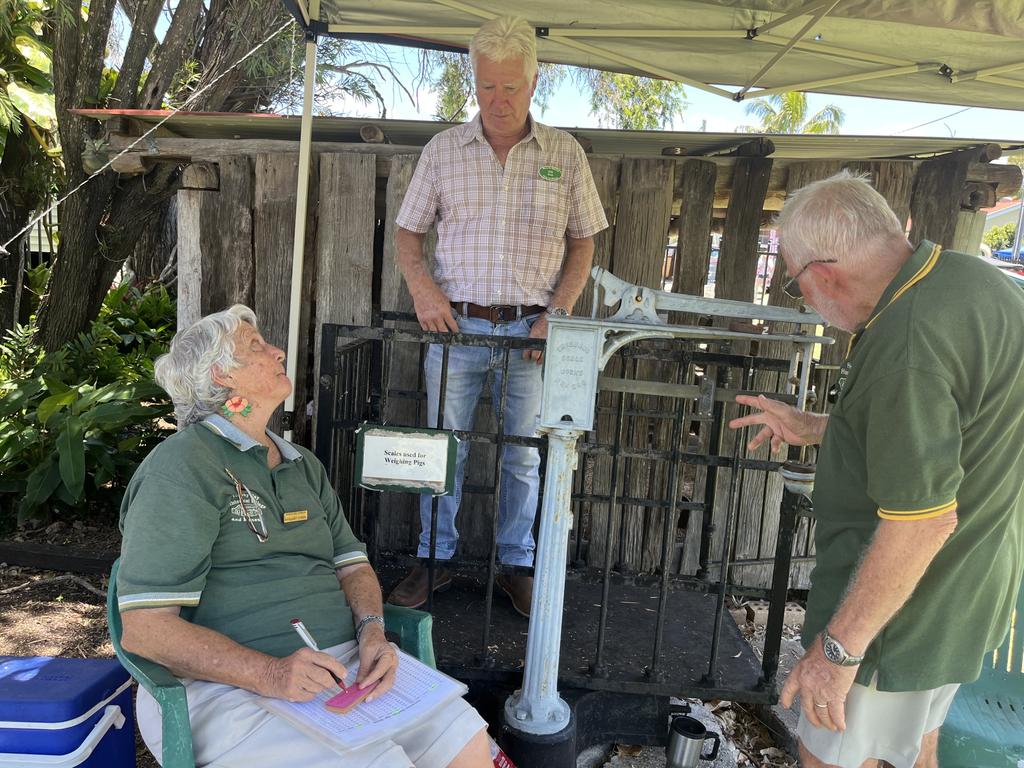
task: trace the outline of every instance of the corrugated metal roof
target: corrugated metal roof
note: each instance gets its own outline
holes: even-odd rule
[[[593,153],[605,155],[659,156],[679,147],[686,156],[710,156],[727,154],[739,145],[758,138],[768,138],[776,145],[772,157],[780,159],[870,159],[927,157],[985,143],[998,143],[1005,153],[1024,148],[1024,139],[1010,140],[947,138],[791,134],[781,135],[692,132],[631,131],[584,128],[565,128],[578,137],[590,142]],[[161,126],[162,135],[209,139],[299,139],[300,117],[261,114],[215,113],[177,113]],[[433,136],[452,125],[441,122],[332,117],[314,117],[313,122],[313,141],[362,142],[358,129],[368,124],[380,127],[393,145],[423,146]],[[140,133],[164,119],[168,113],[148,110],[105,110],[83,109],[75,112],[104,121],[121,117],[136,122]]]

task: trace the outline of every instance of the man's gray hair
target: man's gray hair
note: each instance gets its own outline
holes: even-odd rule
[[[214,368],[222,375],[240,367],[235,355],[233,336],[243,321],[257,328],[256,316],[248,306],[237,304],[228,309],[205,316],[187,328],[176,333],[171,343],[169,352],[156,360],[154,370],[157,383],[167,391],[174,405],[178,429],[180,430],[217,412],[228,398],[230,389],[213,382]]]
[[[524,18],[512,16],[501,16],[489,20],[480,27],[472,39],[469,48],[472,65],[475,71],[478,59],[481,55],[494,62],[498,63],[521,57],[523,61],[526,78],[532,80],[537,71],[536,38],[534,29]]]
[[[904,227],[883,196],[872,187],[866,176],[853,174],[845,170],[828,178],[808,184],[789,196],[776,220],[781,246],[797,268],[817,259],[836,258],[840,263],[853,264],[864,261],[871,255],[874,245],[894,239],[906,240]]]

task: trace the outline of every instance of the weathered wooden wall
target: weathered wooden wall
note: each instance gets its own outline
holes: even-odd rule
[[[914,232],[952,238],[966,179],[978,178],[978,155],[966,153],[941,160],[843,163],[837,160],[777,163],[766,157],[680,159],[591,158],[591,169],[611,227],[596,237],[595,263],[636,284],[661,288],[665,245],[672,234],[679,239],[672,275],[677,292],[701,293],[707,276],[710,232],[725,219],[716,286],[717,296],[752,301],[758,257],[758,233],[768,212],[779,209],[786,194],[844,167],[868,174],[904,222],[914,213]],[[395,262],[394,219],[419,157],[415,150],[324,145],[315,148],[303,278],[296,434],[301,440],[310,434],[304,405],[315,397],[315,371],[319,370],[320,325],[325,322],[370,324],[372,309],[409,312],[413,306]],[[237,301],[254,307],[268,339],[284,347],[287,338],[297,154],[289,152],[230,152],[205,158],[210,164],[191,168],[178,199],[180,277],[179,322],[186,323]],[[666,522],[664,511],[638,505],[581,504],[577,518],[587,542],[584,561],[600,568],[609,555],[614,566],[630,571],[651,571],[661,559],[663,530],[678,538],[673,568],[688,574],[696,569],[702,513],[693,511]],[[731,578],[745,584],[766,586],[776,540],[781,483],[773,476],[747,471],[738,485],[741,498],[736,536],[728,545],[735,560]],[[609,496],[614,483],[620,496],[665,498],[669,480],[665,468],[647,460],[622,461],[614,478],[609,457],[592,457],[582,465],[576,488],[594,494]],[[412,552],[419,530],[417,496],[387,493],[380,501],[377,528],[380,548]],[[478,557],[489,552],[493,495],[466,493],[459,521],[463,553]],[[421,349],[396,343],[389,352],[390,387],[414,393],[422,388]],[[670,449],[670,428],[655,418],[635,417],[623,437],[624,447]],[[624,372],[617,362],[605,374],[690,384],[673,363],[647,360]],[[391,397],[382,416],[388,424],[420,424],[426,418],[422,399]],[[477,444],[471,450],[467,486],[491,486],[495,463],[494,448]],[[711,565],[721,558],[729,471],[718,472],[718,501],[709,513],[716,532],[711,546]],[[672,399],[631,393],[625,395],[630,408],[671,410]],[[680,486],[681,498],[702,499],[704,474],[689,468]],[[754,389],[782,392],[788,385],[785,375],[763,373],[752,382]],[[592,440],[612,444],[612,416],[601,413]],[[494,428],[486,389],[475,428]],[[775,278],[767,296],[772,304],[792,306]],[[805,520],[793,554],[811,555]],[[809,567],[794,565],[792,586],[806,587]],[[590,314],[593,294],[588,284],[575,312]],[[842,341],[823,353],[825,362],[837,362],[846,348]],[[709,448],[706,429],[688,437],[689,447]],[[761,344],[758,354],[785,358],[789,351]],[[611,407],[621,396],[605,391],[599,401]],[[736,438],[728,434],[721,451],[731,455]],[[787,272],[780,257],[774,266],[777,279]],[[734,405],[726,406],[726,419],[737,413]],[[428,259],[433,253],[433,235],[427,241]],[[768,458],[764,447],[751,457]]]

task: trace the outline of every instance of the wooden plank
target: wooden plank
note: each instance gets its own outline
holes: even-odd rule
[[[372,315],[373,276],[375,221],[375,159],[373,155],[350,153],[327,153],[319,156],[319,211],[315,249],[316,279],[315,297],[316,313],[314,352],[315,370],[321,370],[320,352],[323,323],[370,326]]]
[[[734,169],[732,191],[720,249],[716,277],[715,297],[749,302],[753,300],[758,258],[758,237],[761,227],[763,206],[772,166],[771,158],[739,158]]]
[[[919,169],[914,181],[911,203],[911,215],[912,227],[910,237],[911,242],[916,244],[925,239],[944,246],[952,242],[963,188],[967,178],[968,167],[977,157],[980,150],[974,149],[954,153],[925,161]]]
[[[398,266],[395,246],[396,218],[419,158],[419,154],[406,154],[393,157],[386,188],[380,306],[383,311],[413,312],[413,303]],[[385,550],[415,551],[419,530],[419,495],[399,493],[384,493],[380,495],[380,524],[377,528],[380,547]],[[419,391],[422,385],[420,358],[420,346],[408,343],[393,343],[390,347],[388,366],[389,377],[385,385],[388,389]],[[400,426],[413,426],[426,425],[425,404],[389,396],[383,416],[385,423]],[[388,322],[387,326],[419,329],[417,322],[401,323]],[[428,238],[431,242],[429,250],[433,250],[432,242],[436,237],[433,230]]]
[[[621,164],[619,197],[612,263],[614,274],[630,283],[656,288],[661,288],[672,198],[675,162],[670,160],[624,159]],[[627,572],[651,570],[660,557],[665,511],[625,505],[622,510],[619,568]],[[663,498],[666,474],[662,463],[645,460],[632,459],[621,462],[622,477],[620,483],[623,495],[639,498]],[[632,417],[624,436],[623,446],[627,448],[667,447],[671,434],[670,425],[640,417]],[[636,367],[636,378],[664,381],[672,380],[671,365],[645,361]],[[671,408],[673,401],[650,396],[630,396],[637,409]],[[595,554],[603,564],[605,520],[597,520],[595,515]],[[615,436],[607,435],[600,439],[610,442]]]
[[[210,193],[192,190],[182,190],[177,193],[178,265],[177,298],[177,327],[182,330],[200,319],[202,315],[201,299],[202,289],[201,226],[201,213],[203,206],[203,198]]]
[[[298,178],[298,154],[258,154],[255,158],[255,191],[253,237],[254,258],[257,276],[253,307],[259,319],[262,334],[267,341],[287,350],[296,190]],[[278,409],[270,420],[269,428],[277,433],[282,430],[283,409]],[[221,174],[222,189],[227,182],[222,167]],[[297,400],[296,409],[301,413],[305,408]]]
[[[222,158],[219,167],[222,189],[215,194],[210,193],[200,198],[203,204],[200,215],[200,257],[202,265],[201,315],[219,311],[237,303],[253,306],[254,297],[253,206],[253,188],[252,165],[247,157]]]
[[[591,171],[609,226],[594,237],[595,243],[593,265],[609,269],[611,265],[615,227],[616,197],[618,187],[619,163],[608,158],[588,157]],[[592,280],[588,280],[573,310],[573,314],[590,317],[593,304],[594,285]],[[602,306],[598,310],[598,316],[607,316],[608,309]]]
[[[84,552],[75,548],[65,546],[17,542],[0,542],[0,561],[10,566],[17,566],[38,569],[90,574],[109,574],[113,561],[119,556],[119,552]]]
[[[695,159],[684,161],[679,168],[682,178],[681,198],[682,206],[677,222],[677,244],[673,280],[673,292],[702,296],[708,273],[710,258],[710,243],[714,198],[714,191],[717,169],[713,163]]]

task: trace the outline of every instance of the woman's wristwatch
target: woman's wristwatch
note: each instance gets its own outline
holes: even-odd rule
[[[385,621],[382,615],[368,614],[361,619],[355,629],[355,638],[358,644],[363,631],[368,624],[375,623],[379,624],[382,630],[385,629]]]

